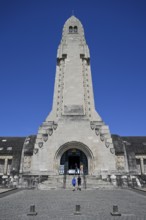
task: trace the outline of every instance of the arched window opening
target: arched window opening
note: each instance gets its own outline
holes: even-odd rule
[[[72,33],[73,31],[73,27],[71,25],[69,28],[69,33]]]
[[[74,33],[77,33],[78,31],[78,30],[77,26],[74,26]]]

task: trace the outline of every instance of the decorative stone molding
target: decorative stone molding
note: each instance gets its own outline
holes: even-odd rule
[[[102,134],[100,134],[100,137],[101,141],[104,141],[105,139],[104,135]]]
[[[42,148],[43,146],[43,142],[39,142],[38,144],[39,148]]]
[[[48,140],[48,134],[43,134],[42,137],[45,142]]]
[[[98,136],[100,133],[100,127],[101,127],[98,123],[97,121],[91,121],[90,124],[91,129],[94,130],[95,130],[95,134]]]
[[[95,130],[95,134],[98,136],[100,133],[100,129],[96,127]]]
[[[116,156],[116,166],[117,170],[124,170],[125,164],[124,156]]]
[[[26,170],[24,171],[28,171],[27,168],[28,170],[31,166],[31,156],[24,156],[24,167],[22,167]]]
[[[48,130],[47,128],[47,132],[49,135],[50,137],[53,133],[53,128],[49,128]]]
[[[110,151],[113,155],[115,153],[115,149],[114,148],[110,148]]]
[[[95,129],[95,125],[93,121],[91,121],[90,124],[91,129],[94,130]]]
[[[56,130],[58,126],[58,124],[57,123],[53,121],[53,129]]]
[[[110,145],[110,143],[106,141],[105,144],[106,147],[108,148]]]
[[[49,122],[48,121],[46,125],[48,126],[48,129],[47,129],[47,134],[52,135],[53,132],[52,130],[56,130],[58,126],[58,124],[55,121],[49,121]],[[59,111],[59,108],[58,108],[58,111]],[[51,129],[53,129],[51,130]]]
[[[35,153],[33,154],[37,154],[39,150],[38,148],[34,148],[33,152]]]
[[[95,133],[97,136],[100,135],[101,142],[102,141],[106,140],[105,139],[104,134],[101,134],[101,124],[100,126],[99,122],[95,121],[91,121],[90,124],[91,129],[96,131],[95,132]]]

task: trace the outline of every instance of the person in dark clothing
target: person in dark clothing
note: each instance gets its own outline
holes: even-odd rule
[[[76,162],[75,165],[75,174],[78,174],[78,167]]]
[[[77,179],[78,188],[77,189],[81,191],[81,179],[80,174]]]

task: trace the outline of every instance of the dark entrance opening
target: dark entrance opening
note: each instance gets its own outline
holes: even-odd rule
[[[71,169],[75,169],[75,163],[79,169],[80,165],[80,157],[78,156],[69,156],[68,159],[68,168]]]
[[[65,152],[64,153],[61,158],[60,163],[60,167],[61,171],[60,174],[74,174],[75,172],[75,167],[79,168],[78,169],[78,172],[81,173],[86,174],[87,176],[88,172],[88,161],[86,156],[84,152],[78,149],[74,148],[70,149]]]

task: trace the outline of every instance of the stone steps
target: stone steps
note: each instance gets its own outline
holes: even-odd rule
[[[65,188],[66,189],[72,189],[72,181],[73,175],[66,175],[66,179],[64,180],[65,177],[62,175],[57,175],[55,176],[48,176],[48,180],[47,180],[43,182],[38,185],[38,189],[42,190],[57,189]],[[100,177],[92,176],[87,176],[86,175],[85,180],[83,176],[81,176],[82,182],[82,188],[91,189],[97,189],[104,188],[113,189],[114,187],[110,182],[100,179],[98,178]],[[64,183],[65,181],[65,185]],[[76,177],[77,179],[77,176]]]
[[[48,179],[44,181],[38,185],[38,189],[44,190],[51,189],[63,188],[63,176],[58,175],[56,176],[52,175],[54,176],[48,176]]]
[[[90,189],[103,188],[113,188],[113,186],[109,181],[103,180],[101,178],[94,176],[87,176],[86,179],[86,187]]]

